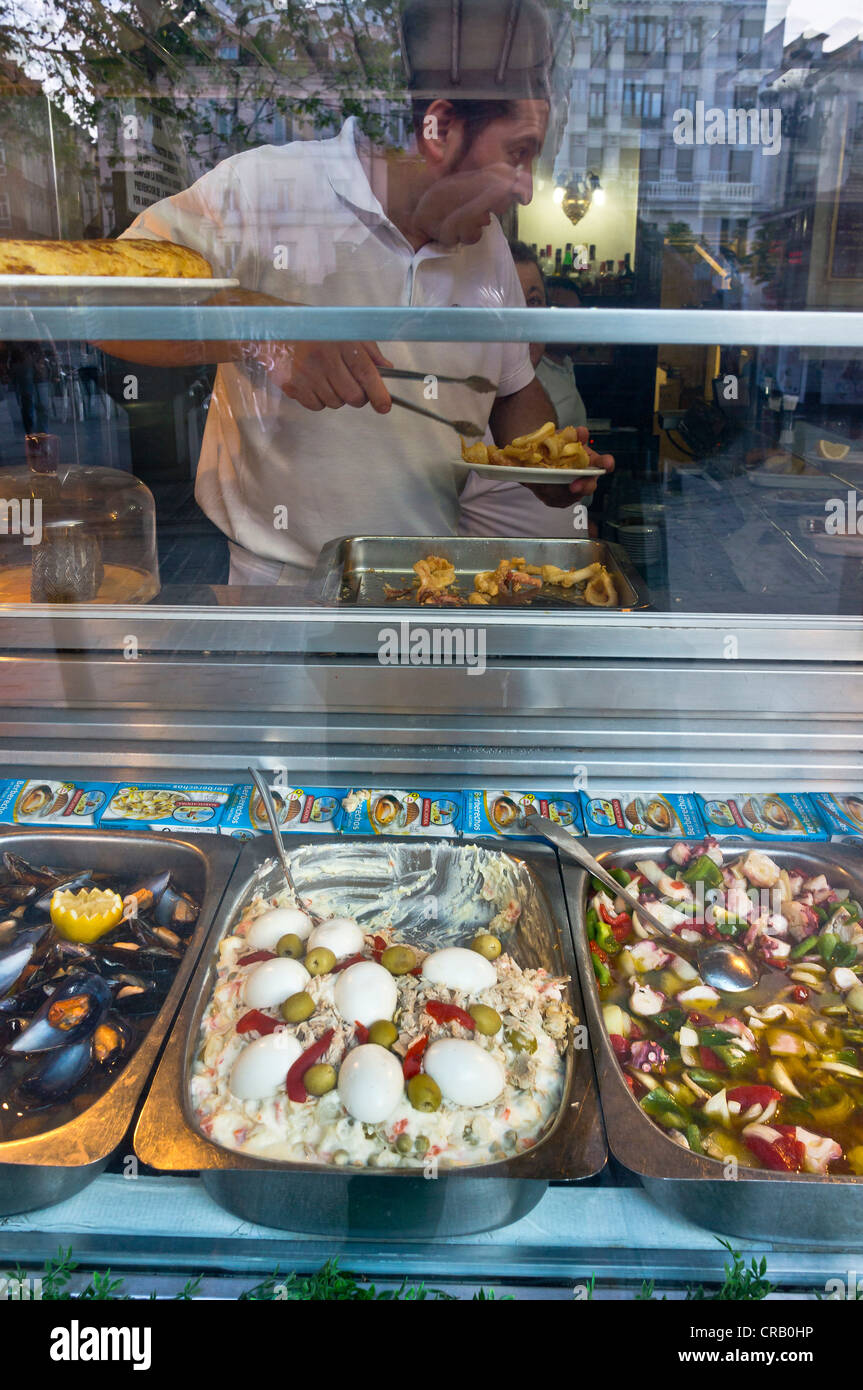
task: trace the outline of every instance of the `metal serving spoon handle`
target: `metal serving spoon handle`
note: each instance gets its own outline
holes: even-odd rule
[[[724,993],[741,993],[760,987],[764,1002],[780,993],[789,983],[783,972],[769,969],[763,972],[756,961],[734,943],[716,941],[695,949],[688,943],[682,941],[672,928],[664,924],[642,903],[631,895],[588,851],[581,842],[547,817],[533,817],[530,824],[562,853],[588,871],[663,936],[673,941],[675,954],[693,965],[707,984]]]
[[[292,877],[289,861],[271,794],[265,780],[258,770],[254,768],[249,768],[249,772],[260,794],[274,841],[276,849],[289,890],[298,905],[304,911],[308,910],[303,906]]]

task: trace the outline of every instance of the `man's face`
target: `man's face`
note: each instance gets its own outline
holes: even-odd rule
[[[528,205],[533,198],[533,167],[543,148],[549,119],[549,108],[547,102],[536,100],[523,100],[516,103],[516,115],[497,119],[486,126],[476,138],[464,156],[459,158],[453,172],[480,171],[498,167],[512,169],[514,177],[510,195],[502,205],[492,209],[500,216],[515,204]]]

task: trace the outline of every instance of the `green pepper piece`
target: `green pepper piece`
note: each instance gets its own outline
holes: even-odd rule
[[[696,1068],[687,1068],[687,1073],[695,1084],[714,1094],[723,1089],[726,1083],[714,1072],[709,1072]]]
[[[594,938],[598,946],[609,955],[615,955],[621,951],[621,945],[617,940],[610,926],[600,917],[596,934]]]
[[[815,935],[811,935],[803,941],[794,946],[790,953],[790,960],[798,960],[817,948],[819,938]]]
[[[692,1123],[687,1126],[685,1133],[686,1138],[692,1151],[699,1154],[703,1154],[704,1150],[701,1141],[700,1129],[696,1123]]]
[[[830,959],[831,966],[849,967],[855,965],[857,960],[857,946],[852,943],[840,941],[834,951]]]
[[[730,919],[725,921],[716,921],[715,925],[720,935],[725,936],[732,937],[736,936],[742,927],[749,925],[741,919]]]
[[[700,1044],[713,1048],[718,1045],[726,1045],[734,1035],[725,1030],[709,1027],[705,1027],[697,1030]]]
[[[627,887],[632,881],[632,877],[625,869],[619,868],[610,869],[611,876],[623,887]]]
[[[589,940],[596,940],[597,933],[600,921],[597,911],[591,907],[589,907],[586,916],[586,929]]]
[[[815,913],[820,923],[823,924],[827,922],[833,913],[833,908],[829,909],[821,905],[815,905],[814,908]]]
[[[606,964],[600,960],[594,952],[590,952],[595,976],[600,988],[606,988],[611,982],[611,973]]]
[[[712,1049],[726,1065],[731,1070],[735,1070],[746,1063],[747,1059],[747,1054],[738,1048],[731,1045],[713,1045]]]
[[[657,1087],[650,1091],[642,1098],[640,1103],[645,1112],[660,1123],[667,1127],[684,1131],[691,1122],[689,1117],[683,1109],[663,1087]]]
[[[838,944],[838,939],[834,933],[830,932],[825,932],[818,938],[817,945],[817,949],[823,960],[825,965],[829,965],[832,956]]]
[[[675,1007],[671,1007],[653,1016],[652,1021],[662,1029],[670,1032],[678,1028],[684,1024],[687,1016],[684,1010]]]
[[[859,920],[863,914],[863,908],[859,902],[852,899],[848,899],[842,904],[853,920]]]
[[[704,883],[707,888],[720,888],[723,883],[722,871],[708,855],[702,855],[692,864],[685,869],[678,877],[691,886],[700,881]]]
[[[590,881],[592,889],[596,892],[607,893],[608,890],[605,884],[592,875]]]

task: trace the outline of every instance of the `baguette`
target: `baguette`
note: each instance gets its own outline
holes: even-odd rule
[[[191,249],[165,240],[124,238],[116,240],[55,241],[45,240],[0,240],[0,274],[11,274],[201,278],[212,278],[212,268],[204,257]]]

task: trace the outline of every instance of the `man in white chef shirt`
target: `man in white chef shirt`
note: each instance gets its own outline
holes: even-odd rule
[[[252,150],[224,161],[188,190],[146,209],[124,235],[168,239],[203,253],[217,276],[234,275],[244,289],[284,302],[319,306],[374,305],[499,308],[524,305],[521,289],[497,216],[532,197],[531,168],[543,145],[548,119],[549,31],[537,0],[522,0],[514,32],[508,32],[509,0],[463,0],[455,8],[426,0],[406,0],[402,26],[410,89],[421,117],[417,151],[378,152],[368,146],[351,119],[335,139]],[[197,475],[196,500],[231,542],[231,582],[253,584],[290,582],[306,575],[324,542],[343,534],[447,535],[455,532],[458,515],[457,436],[452,429],[393,406],[380,370],[391,366],[427,375],[483,376],[495,383],[496,395],[479,395],[462,386],[440,384],[437,400],[426,399],[422,382],[398,382],[397,394],[448,419],[469,420],[499,444],[540,427],[554,413],[523,344],[450,342],[298,343],[130,343],[107,345],[116,355],[157,365],[219,362]],[[552,489],[553,506],[570,505],[594,482]]]

